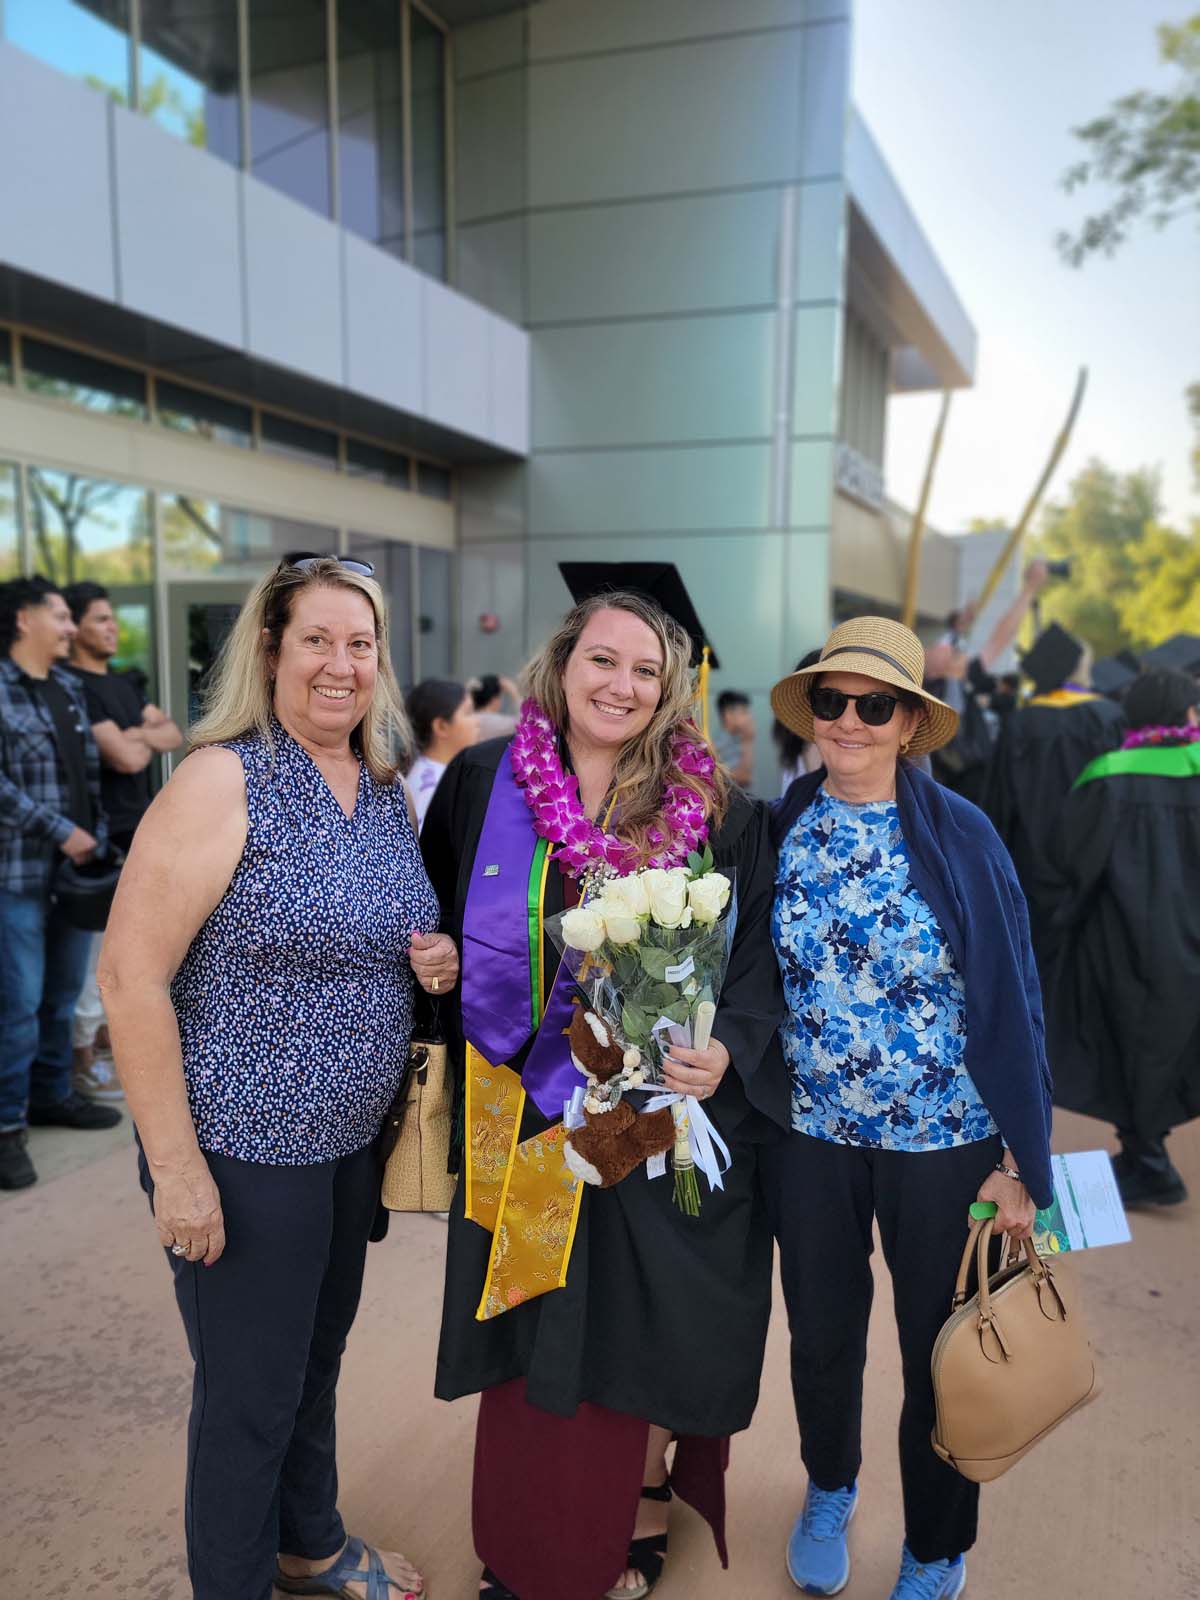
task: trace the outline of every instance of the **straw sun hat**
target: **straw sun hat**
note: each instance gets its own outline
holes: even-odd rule
[[[925,714],[906,751],[909,756],[918,756],[945,746],[955,736],[959,721],[958,712],[923,689],[924,651],[919,638],[904,625],[891,619],[871,616],[853,619],[837,627],[826,640],[817,664],[784,677],[771,692],[771,704],[777,719],[808,742],[814,737],[814,721],[807,693],[813,679],[830,672],[855,673],[890,684],[922,701]]]

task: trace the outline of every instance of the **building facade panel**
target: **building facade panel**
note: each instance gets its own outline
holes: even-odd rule
[[[844,170],[846,137],[850,115],[851,27],[848,20],[838,20],[812,27],[806,33],[800,92],[799,175],[804,178],[840,176]]]
[[[527,349],[528,339],[523,332],[494,317],[488,319],[488,390],[490,405],[488,436],[498,444],[522,456],[528,452],[530,436],[530,372],[528,360],[522,359],[522,352]]]
[[[341,261],[338,230],[301,203],[258,181],[241,177],[244,224],[248,350],[279,366],[296,370],[336,385],[344,381]]]
[[[234,168],[181,141],[138,115],[116,107],[111,110],[114,140],[117,235],[123,303],[131,309],[229,346],[240,347],[245,341],[242,240],[239,216],[239,178]]]
[[[457,170],[456,211],[460,224],[519,212],[525,203],[527,74],[521,66],[457,84],[455,96],[455,129]]]
[[[489,313],[483,308],[426,277],[422,281],[423,320],[425,327],[424,356],[424,411],[432,419],[458,431],[480,438],[488,438],[491,415],[489,360]],[[517,332],[517,348],[524,348],[526,336]]]
[[[524,214],[460,225],[456,232],[455,267],[455,286],[463,293],[517,326],[526,322],[526,237],[528,225]]]
[[[422,278],[414,269],[346,233],[342,235],[346,315],[345,324],[345,387],[405,412],[420,414],[423,409],[424,320],[422,316]]]
[[[769,525],[770,444],[535,453],[529,464],[529,530],[531,538],[560,534],[592,538],[595,560],[607,559],[606,536],[639,533],[646,559],[653,558],[654,541],[661,530],[766,529]]]
[[[110,177],[108,103],[99,91],[73,81],[14,46],[0,41],[0,151],[4,151],[3,202],[0,206],[0,261],[109,301],[116,297],[113,200]]]
[[[829,374],[840,370],[842,311],[837,303],[831,305],[797,306],[793,312],[794,344],[791,431],[796,436],[833,436],[837,417],[837,390],[829,381]]]
[[[797,302],[841,300],[845,286],[846,220],[847,192],[843,181],[815,179],[799,185],[796,210],[794,295]]]
[[[531,60],[539,60],[586,53],[643,48],[706,38],[718,34],[789,27],[805,22],[809,7],[805,0],[740,0],[732,8],[726,0],[639,0],[606,0],[599,6],[592,0],[560,0],[555,4],[532,7],[529,14]]]

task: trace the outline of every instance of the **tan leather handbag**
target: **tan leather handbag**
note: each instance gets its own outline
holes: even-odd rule
[[[390,1211],[448,1211],[458,1178],[447,1171],[453,1116],[453,1087],[445,1041],[413,1041],[410,1050],[410,1067],[385,1124],[384,1135],[390,1148],[384,1168],[381,1189],[382,1204]]]
[[[1058,1260],[1053,1264],[1037,1255],[1030,1240],[1024,1241],[1024,1251],[988,1277],[988,1247],[994,1230],[991,1218],[973,1223],[961,1260],[951,1314],[936,1339],[931,1362],[937,1414],[931,1442],[936,1453],[969,1480],[987,1482],[1003,1474],[1056,1426],[1099,1393],[1093,1358],[1075,1289]],[[967,1299],[967,1284],[972,1257],[976,1263],[978,1290]]]

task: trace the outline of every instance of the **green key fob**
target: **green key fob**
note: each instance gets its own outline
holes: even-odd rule
[[[999,1207],[993,1202],[982,1202],[976,1201],[969,1206],[969,1214],[973,1220],[985,1220],[996,1217]]]

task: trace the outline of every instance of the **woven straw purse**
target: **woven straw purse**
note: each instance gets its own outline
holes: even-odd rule
[[[962,1257],[950,1316],[939,1333],[931,1358],[937,1420],[931,1437],[934,1451],[970,1481],[987,1482],[1003,1474],[1061,1422],[1100,1392],[1077,1292],[1060,1264],[1041,1259],[1026,1239],[1023,1252],[988,1276],[988,1249],[994,1226],[990,1218],[973,1223]],[[977,1271],[978,1291],[967,1299],[967,1281],[973,1255]]]
[[[409,1068],[384,1126],[391,1146],[383,1172],[380,1200],[388,1211],[448,1211],[458,1178],[447,1170],[453,1119],[453,1086],[445,1041],[412,1041]]]

